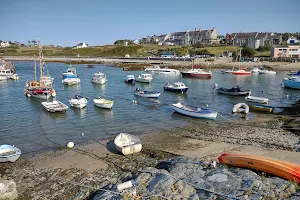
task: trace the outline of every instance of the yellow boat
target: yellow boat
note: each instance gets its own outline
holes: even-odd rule
[[[250,109],[253,110],[263,112],[272,112],[274,111],[274,107],[273,106],[269,106],[260,104],[249,104]]]

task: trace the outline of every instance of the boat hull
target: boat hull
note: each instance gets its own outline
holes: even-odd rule
[[[114,140],[115,148],[120,152],[125,155],[127,155],[137,153],[141,151],[142,147],[142,145],[140,139],[132,135],[124,133],[120,133]]]
[[[251,72],[233,72],[230,74],[235,75],[251,75]]]
[[[106,83],[106,79],[92,79],[91,82],[97,84],[105,84]]]
[[[187,86],[186,88],[176,88],[168,87],[164,86],[164,90],[172,92],[187,92],[188,90]]]
[[[0,81],[6,81],[8,79],[7,76],[0,76]]]
[[[146,79],[140,78],[136,78],[137,83],[138,82],[145,83],[149,83],[153,80],[151,79]]]
[[[212,77],[212,74],[208,73],[195,73],[181,72],[182,76],[186,77],[201,78],[208,78],[208,79]]]
[[[149,98],[159,98],[160,94],[160,92],[157,92],[153,93],[155,92],[151,93],[140,93],[139,91],[135,91],[134,93],[137,97],[138,96]]]
[[[249,104],[250,109],[253,110],[263,112],[272,112],[274,111],[274,107],[261,105],[257,104]]]
[[[227,95],[236,96],[248,95],[250,91],[236,92],[231,92],[218,89],[217,90],[218,93]]]
[[[173,110],[181,114],[192,117],[208,119],[216,119],[218,113],[213,111],[210,113],[201,113],[193,111],[189,111],[181,108],[177,105],[179,104],[172,104],[172,108],[175,109]]]
[[[245,96],[245,101],[250,102],[256,103],[267,104],[268,103],[268,99],[266,98],[257,97],[251,96],[247,96],[246,98]]]
[[[135,81],[135,79],[125,79],[125,83],[134,83]]]
[[[45,109],[46,110],[49,112],[62,112],[67,110],[68,108],[68,106],[58,101],[54,101],[52,102],[42,102],[42,105]]]
[[[65,85],[69,85],[67,86],[79,84],[80,83],[80,79],[78,78],[66,78],[62,80],[62,83]]]
[[[300,89],[300,82],[287,79],[284,79],[283,81],[284,87],[295,89]]]
[[[256,156],[240,154],[229,153],[225,153],[218,157],[219,162],[230,166],[248,168],[257,170],[272,174],[280,177],[300,183],[300,166],[290,163],[283,161],[275,160],[260,156]]]
[[[97,107],[107,109],[112,109],[114,102],[109,100],[104,100],[102,101],[98,99],[94,99],[94,105]]]
[[[14,162],[19,159],[19,158],[21,154],[21,150],[16,147],[9,145],[0,145],[0,162]],[[13,153],[8,153],[10,152],[15,152]]]
[[[86,107],[88,102],[87,101],[86,99],[85,101],[80,99],[81,100],[75,99],[71,99],[69,102],[71,107],[82,109],[82,108]]]

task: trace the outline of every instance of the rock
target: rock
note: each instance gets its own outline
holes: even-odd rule
[[[213,182],[217,182],[221,183],[219,182],[224,182],[228,180],[227,177],[227,175],[219,173],[217,174],[215,174],[211,176],[207,177],[207,180]]]
[[[10,200],[15,199],[19,196],[18,195],[16,188],[16,183],[12,180],[0,180],[0,199],[8,199]]]

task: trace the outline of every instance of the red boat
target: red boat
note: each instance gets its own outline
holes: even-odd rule
[[[236,71],[232,71],[232,74],[235,75],[251,75],[251,71],[246,71],[246,68],[240,68],[240,69]]]
[[[181,72],[182,76],[188,77],[201,78],[210,78],[212,77],[212,73],[211,71],[207,72],[201,69],[192,69],[184,71]]]

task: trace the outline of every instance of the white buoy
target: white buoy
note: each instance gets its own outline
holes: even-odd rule
[[[124,189],[130,188],[134,186],[135,186],[135,181],[134,180],[130,180],[130,181],[125,182],[118,185],[117,184],[117,189],[120,191]]]
[[[68,148],[73,148],[74,147],[74,143],[73,142],[69,142],[67,145]]]
[[[81,133],[81,136],[84,137],[84,133]]]

